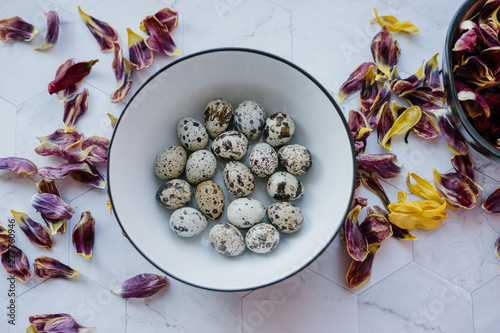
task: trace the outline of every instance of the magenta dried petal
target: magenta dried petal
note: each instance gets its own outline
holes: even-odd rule
[[[178,23],[178,12],[167,7],[165,7],[159,11],[154,15],[158,20],[160,23],[167,27],[167,28],[171,33],[177,27]]]
[[[143,24],[145,28],[149,32],[150,36],[146,39],[146,43],[148,47],[152,50],[156,52],[162,53],[168,56],[172,56],[179,55],[180,51],[175,44],[173,40],[167,27],[162,24],[155,16],[149,16],[143,20]]]
[[[25,21],[16,15],[15,17],[12,17],[0,20],[0,40],[5,41],[15,40],[18,41],[23,41],[27,42],[33,39],[37,32],[36,28],[31,24]]]
[[[469,154],[465,154],[467,155],[455,155],[451,158],[451,162],[456,171],[463,174],[468,176],[470,179],[474,180],[474,165],[472,160],[471,159]]]
[[[397,161],[397,155],[390,153],[386,153],[384,154],[360,154],[357,158],[360,168],[372,173],[376,174],[384,178],[394,178],[398,176],[401,172],[401,168],[396,165]]]
[[[46,142],[50,142],[60,146],[63,148],[66,148],[75,144],[83,140],[83,135],[77,131],[66,131],[63,129],[59,129],[49,135],[42,137],[36,137],[42,143]]]
[[[424,83],[425,86],[428,86],[434,89],[440,89],[441,87],[439,68],[437,58],[439,54],[437,52],[431,59],[426,62],[424,69],[425,78]]]
[[[345,220],[343,228],[347,251],[353,260],[359,261],[363,261],[366,257],[368,253],[368,243],[358,224],[357,218],[361,208],[362,207],[358,205],[353,208]]]
[[[72,237],[72,241],[78,255],[82,256],[87,259],[91,259],[94,244],[95,234],[95,220],[90,211],[86,211],[81,214],[81,219],[75,226],[73,230]]]
[[[166,276],[162,276],[154,274],[148,273],[144,273],[133,277],[110,289],[111,292],[123,298],[144,298],[149,297],[155,294],[160,290],[167,286],[168,282]]]
[[[81,149],[81,145],[76,147],[76,149],[69,150],[50,142],[45,142],[34,149],[36,153],[42,156],[57,156],[64,159],[69,162],[75,163],[82,162],[86,159],[92,150],[89,146],[87,149],[83,150]],[[43,168],[41,168],[42,172],[43,174]]]
[[[392,233],[392,237],[394,237],[400,240],[406,240],[417,239],[408,229],[404,229],[394,224],[389,221],[389,222],[391,226]],[[376,205],[374,208],[377,213],[383,215],[388,221],[389,219],[389,212]]]
[[[359,99],[361,110],[368,120],[368,113],[377,99],[377,97],[379,94],[378,83],[376,80],[376,74],[373,67],[370,67],[367,73],[364,75],[361,90],[359,94]]]
[[[371,67],[376,67],[375,63],[371,62],[364,62],[356,68],[349,76],[347,80],[343,83],[339,90],[338,94],[339,104],[348,96],[362,89],[364,77],[370,68]]]
[[[375,100],[367,111],[366,114],[369,124],[370,128],[376,128],[378,119],[379,119],[379,114],[382,108],[389,100],[391,93],[389,84],[384,84],[381,89],[379,89]]]
[[[21,282],[25,283],[32,279],[33,275],[29,268],[29,264],[28,259],[21,249],[20,249],[14,245],[11,245],[8,251],[2,254],[1,260],[4,267],[8,274],[13,276]]]
[[[412,129],[414,133],[421,137],[425,139],[432,139],[438,136],[440,132],[439,127],[434,118],[430,116],[426,111],[422,111],[421,117],[419,121],[414,125]]]
[[[454,76],[456,80],[460,80],[467,83],[481,87],[487,87],[496,84],[496,80],[491,69],[484,64],[479,57],[475,56],[470,56],[455,66],[454,71]]]
[[[139,35],[133,32],[131,29],[127,28],[128,36],[128,44],[130,61],[133,66],[138,70],[142,70],[151,66],[153,62],[154,56],[153,52],[146,44],[144,39]]]
[[[500,46],[500,42],[498,36],[498,32],[492,27],[486,24],[480,24],[479,27],[481,37],[483,42],[486,46],[491,48]]]
[[[434,89],[430,87],[426,86],[418,87],[403,92],[399,96],[407,101],[410,105],[415,106],[419,106],[422,111],[430,111],[438,109],[446,109],[445,100],[445,94],[443,90],[439,89]]]
[[[425,78],[425,74],[422,66],[416,73],[404,79],[397,78],[392,80],[390,84],[390,89],[393,93],[400,94],[405,91],[414,89],[423,84]]]
[[[461,173],[455,172],[444,174],[439,173],[436,169],[433,169],[434,181],[436,187],[450,205],[457,208],[470,209],[475,207],[480,190],[479,184],[477,184],[467,176]]]
[[[106,138],[98,136],[91,136],[84,140],[82,144],[82,148],[86,149],[92,146],[92,149],[88,157],[88,160],[94,163],[107,163],[107,155],[109,147],[110,140]]]
[[[56,195],[48,193],[39,193],[32,196],[31,202],[32,206],[38,211],[42,214],[49,218],[54,219],[71,219],[74,213],[74,209],[72,207],[65,203],[63,199]]]
[[[68,66],[65,62],[58,70],[56,74],[56,78],[48,84],[48,90],[50,94],[61,92],[64,92],[62,100],[71,97],[78,89],[83,82],[84,78],[89,75],[93,66],[99,59],[84,62],[74,63]]]
[[[355,110],[351,110],[348,114],[348,125],[350,129],[350,131],[356,133],[362,128],[369,128],[368,122],[364,114],[359,111]]]
[[[478,34],[478,28],[477,24],[469,20],[464,20],[460,25],[460,31],[461,35],[456,41],[454,47],[451,51],[458,52],[464,52],[469,53],[473,51],[477,44]]]
[[[38,170],[35,164],[29,160],[25,158],[15,157],[9,157],[5,158],[0,158],[0,170],[8,170],[20,175],[27,177],[29,176],[33,176],[37,174]]]
[[[33,332],[29,329],[32,328],[36,331],[34,332],[61,333],[90,333],[95,331],[95,328],[85,327],[77,323],[71,315],[63,313],[59,313],[57,314],[49,314],[37,315],[29,316],[29,321],[31,325],[26,332]]]
[[[40,177],[46,180],[55,180],[62,179],[71,174],[76,172],[93,173],[88,163],[81,162],[79,163],[66,163],[61,165],[57,167],[43,167],[39,168],[38,173]]]
[[[89,93],[86,87],[82,92],[76,95],[72,100],[64,102],[64,108],[63,121],[67,131],[74,129],[78,120],[85,114],[88,108],[88,99]]]
[[[500,236],[496,241],[494,247],[494,252],[499,259],[500,257]]]
[[[354,195],[353,198],[352,203],[351,201],[350,211],[356,207],[356,206],[365,207],[367,206],[368,202],[368,201],[366,198],[360,197],[356,195]]]
[[[355,261],[354,259],[348,269],[346,276],[346,282],[348,287],[355,289],[361,287],[369,281],[371,275],[371,271],[373,263],[373,259],[376,252],[369,252],[365,260],[361,261]]]
[[[54,243],[52,238],[50,234],[40,223],[36,222],[29,218],[27,214],[10,210],[17,224],[28,238],[31,243],[36,246],[44,247],[50,250]]]
[[[483,204],[482,207],[486,212],[491,213],[500,213],[500,188],[497,188],[496,190],[489,195]]]
[[[10,235],[8,230],[5,226],[0,223],[0,254],[7,252],[11,244],[9,235]]]
[[[386,27],[388,26],[383,26],[381,30],[373,39],[371,45],[371,51],[375,62],[379,70],[386,75],[387,79],[391,77],[391,72],[392,70],[398,62],[400,55],[401,50],[397,41],[393,37],[393,33]]]
[[[374,174],[368,172],[362,171],[358,171],[359,176],[362,182],[368,189],[374,193],[381,199],[385,206],[387,206],[391,203],[387,196],[387,195],[384,189]]]
[[[494,47],[488,48],[482,51],[479,55],[479,57],[483,62],[492,72],[495,77],[500,73],[500,46],[498,46]]]
[[[437,117],[440,128],[447,145],[448,150],[455,155],[466,155],[468,152],[468,147],[463,137],[452,120],[450,115],[445,108],[441,110],[434,110],[433,113]]]
[[[370,212],[369,213],[365,220],[360,224],[360,228],[363,234],[364,234],[369,245],[379,245],[393,235],[391,224],[388,219],[388,218],[381,214],[377,214]]]
[[[66,265],[59,261],[53,258],[45,256],[41,256],[37,258],[33,262],[35,276],[40,279],[55,278],[71,279],[77,276],[79,272]]]
[[[64,234],[66,230],[66,219],[62,218],[63,219],[53,219],[49,218],[43,214],[41,215],[47,226],[50,230],[52,234]],[[41,179],[37,184],[38,193],[48,193],[53,194],[61,198],[62,198],[61,194],[57,185],[56,181],[52,180],[53,181],[49,181]]]
[[[381,108],[378,114],[378,117],[376,121],[376,126],[378,142],[382,142],[382,141],[386,134],[394,124],[395,118],[394,114],[389,106],[387,101]],[[390,138],[388,142],[390,145]]]
[[[106,187],[106,182],[105,178],[99,170],[88,160],[82,163],[87,165],[88,169],[84,170],[83,169],[74,171],[69,174],[73,179],[82,183],[93,187],[102,188]]]
[[[117,103],[121,101],[125,98],[129,91],[132,85],[132,67],[130,63],[127,59],[123,58],[124,67],[124,71],[123,76],[117,83],[114,91],[110,94],[110,98],[113,103]]]
[[[79,6],[78,9],[80,16],[96,40],[98,44],[101,51],[104,52],[112,51],[114,47],[113,43],[120,41],[115,29],[108,24],[93,17],[83,12]]]
[[[45,38],[43,44],[34,48],[37,50],[45,50],[53,47],[56,43],[58,39],[59,31],[59,18],[57,12],[52,10],[47,13],[44,12],[47,22],[47,30]]]
[[[488,103],[482,96],[475,92],[464,84],[459,81],[457,81],[455,85],[457,92],[457,97],[460,102],[464,110],[467,111],[468,115],[473,118],[483,115],[489,117],[491,113],[490,108]]]

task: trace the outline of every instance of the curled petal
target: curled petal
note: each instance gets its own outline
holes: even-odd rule
[[[167,7],[165,7],[159,11],[154,15],[162,25],[163,25],[171,32],[177,27],[178,23],[178,13],[175,11]],[[144,24],[144,19],[141,23],[140,27],[142,31],[149,35],[150,34],[149,32]]]
[[[348,125],[350,129],[351,132],[357,133],[363,128],[369,128],[368,122],[366,118],[362,112],[354,110],[350,110],[348,114]]]
[[[438,109],[443,109],[446,107],[445,102],[445,94],[443,90],[439,89],[434,89],[427,86],[419,87],[402,92],[399,96],[406,100],[410,105],[415,106],[419,106],[421,110],[426,111],[430,111]]]
[[[450,115],[446,109],[442,109],[440,110],[434,110],[433,113],[437,117],[440,128],[447,145],[448,150],[455,155],[466,155],[468,152],[468,147],[463,137],[452,120]]]
[[[479,185],[477,184],[467,176],[461,173],[455,172],[444,174],[439,173],[436,169],[433,169],[434,180],[436,187],[450,205],[457,208],[470,209],[475,207],[477,199],[480,193],[479,189],[480,189]]]
[[[92,66],[99,60],[95,59],[90,61],[75,63],[68,66],[65,66],[66,63],[61,66],[59,71],[57,71],[55,80],[49,83],[48,90],[50,94],[56,93],[62,91],[70,91],[73,93],[69,95],[65,94],[64,95],[65,98],[69,98],[76,91],[83,81],[86,76],[90,74]],[[63,65],[64,67],[61,69]]]
[[[391,224],[385,216],[381,214],[370,213],[360,225],[360,229],[365,236],[369,245],[373,245],[375,244],[379,245],[393,235]]]
[[[415,240],[418,238],[412,234],[409,230],[401,228],[397,226],[390,222],[388,218],[389,214],[389,212],[385,211],[385,210],[378,206],[374,206],[374,208],[378,214],[382,214],[389,222],[391,226],[391,229],[393,233],[392,236],[400,240]]]
[[[487,67],[491,69],[492,72],[495,77],[500,73],[500,46],[495,46],[497,47],[491,47],[484,50],[479,54],[479,57]]]
[[[390,200],[388,198],[384,189],[376,177],[371,173],[363,171],[359,172],[358,173],[359,177],[364,185],[371,191],[377,195],[382,201],[386,206],[390,204]]]
[[[495,191],[490,194],[483,204],[482,207],[486,212],[491,213],[500,213],[500,188],[497,188]]]
[[[11,244],[9,235],[10,235],[8,230],[5,226],[0,223],[0,255],[8,251],[9,248]]]
[[[339,90],[338,94],[339,102],[340,103],[348,96],[362,89],[364,77],[370,68],[371,67],[375,67],[375,63],[371,62],[364,62],[356,68],[350,75],[347,80],[343,83]]]
[[[47,30],[45,38],[43,44],[34,48],[37,50],[45,50],[53,47],[56,43],[58,38],[59,30],[59,18],[57,12],[52,10],[47,13],[44,12],[47,22]]]
[[[379,119],[379,115],[383,106],[388,102],[391,95],[389,84],[384,84],[381,89],[379,89],[374,101],[366,112],[369,123],[370,128],[377,128],[377,122]]]
[[[479,57],[475,56],[471,56],[460,62],[460,64],[456,65],[453,71],[454,77],[458,80],[481,87],[490,86],[496,84],[496,80],[491,69],[484,64]]]
[[[409,130],[416,124],[417,124],[420,119],[422,114],[421,109],[417,106],[413,106],[408,108],[403,112],[401,114],[395,121],[393,125],[385,135],[380,143],[381,146],[390,150],[392,149],[389,143],[389,139],[394,135],[398,134],[399,135],[406,133]]]
[[[500,236],[496,241],[494,247],[494,252],[499,259],[500,257]]]
[[[5,158],[0,158],[0,170],[8,170],[20,175],[27,177],[29,176],[33,176],[37,174],[38,170],[35,164],[29,160],[24,158],[14,157],[9,157]]]
[[[437,58],[439,54],[440,53],[436,53],[431,59],[426,62],[424,71],[425,75],[425,80],[423,85],[428,86],[434,89],[439,89],[441,88],[441,84],[440,80],[438,63]]]
[[[49,218],[43,214],[41,215],[52,234],[64,234],[66,230],[66,219],[62,218],[57,219],[53,219]],[[43,179],[41,179],[37,184],[38,193],[48,193],[53,194],[61,198],[62,198],[60,191],[55,180],[48,181]]]
[[[167,27],[162,24],[155,16],[149,16],[143,20],[144,28],[148,31],[150,35],[146,41],[146,45],[152,50],[156,52],[162,53],[168,56],[175,56],[180,54],[180,51],[175,44],[173,40]]]
[[[103,137],[97,136],[91,136],[83,141],[82,146],[85,149],[92,148],[88,157],[88,160],[94,163],[107,163],[107,155],[110,143],[109,139]]]
[[[85,170],[77,170],[69,174],[75,180],[87,185],[98,188],[104,188],[106,184],[105,178],[101,172],[93,165],[93,163],[88,160],[82,163],[87,164],[89,171]]]
[[[468,176],[471,180],[474,180],[474,165],[472,160],[471,159],[469,154],[465,154],[467,155],[455,155],[451,158],[451,162],[456,171],[463,174]]]
[[[397,63],[399,59],[401,50],[400,51],[399,43],[393,38],[393,34],[388,28],[388,26],[384,25],[381,30],[374,38],[371,44],[371,48],[372,54],[378,69],[389,78],[392,70]]]
[[[370,66],[368,70],[363,77],[362,87],[359,96],[360,105],[366,116],[379,95],[378,84],[376,80],[376,75],[374,67]]]
[[[417,122],[412,129],[415,134],[422,138],[427,139],[432,139],[438,136],[440,132],[439,127],[434,118],[427,113],[426,111],[422,111],[421,119]]]
[[[346,282],[348,287],[354,289],[359,288],[366,284],[369,280],[371,275],[371,271],[373,263],[375,252],[369,252],[367,256],[364,261],[359,261],[353,260],[350,265],[346,274]]]
[[[111,127],[114,129],[116,125],[117,119],[116,117],[109,113],[107,114],[110,119],[111,123]]]
[[[411,193],[419,196],[425,199],[435,201],[439,203],[444,203],[445,199],[435,186],[429,181],[423,178],[412,172],[407,174],[406,184],[409,189]],[[414,185],[411,181],[412,177],[416,182]]]
[[[5,41],[15,40],[18,41],[24,41],[26,42],[31,41],[37,32],[36,28],[31,24],[25,21],[16,15],[15,17],[12,17],[0,20],[0,40]]]
[[[132,67],[129,61],[125,58],[123,59],[124,67],[124,72],[122,78],[116,83],[115,90],[111,93],[110,98],[113,103],[117,103],[123,100],[126,96],[131,87],[132,83]]]
[[[40,279],[55,278],[71,279],[77,276],[79,272],[66,265],[59,261],[50,257],[45,256],[41,256],[37,258],[33,262],[35,276]]]
[[[419,34],[419,31],[413,23],[409,21],[399,22],[395,17],[391,15],[383,16],[379,16],[376,9],[374,8],[375,15],[375,19],[372,19],[371,23],[376,22],[381,26],[387,26],[388,29],[393,32],[405,32],[415,34]]]
[[[48,193],[39,193],[32,196],[31,202],[32,206],[38,211],[47,217],[53,219],[71,219],[74,213],[74,209],[72,207],[65,203],[63,199],[56,195]]]
[[[1,260],[4,267],[8,274],[13,276],[21,282],[25,283],[32,279],[33,275],[29,268],[29,264],[27,256],[23,252],[23,251],[14,245],[11,245],[7,252],[2,254]]]
[[[81,162],[85,160],[93,148],[89,147],[82,151],[81,146],[76,149],[69,150],[50,142],[44,142],[34,149],[36,153],[42,156],[57,156],[62,158],[69,162]]]
[[[29,239],[31,243],[35,245],[40,247],[44,247],[50,250],[54,243],[52,238],[50,234],[40,223],[36,222],[29,218],[27,214],[11,210],[11,211],[17,224]]]
[[[138,70],[142,70],[151,66],[154,58],[152,49],[151,51],[146,44],[144,39],[139,35],[133,32],[131,29],[127,28],[128,36],[128,44],[130,61],[133,66]]]
[[[63,313],[56,314],[48,314],[29,316],[29,321],[31,325],[26,332],[35,333],[49,332],[68,333],[91,333],[96,331],[96,329],[89,327],[85,327],[79,324],[75,321],[71,315]]]
[[[362,207],[358,205],[352,209],[344,222],[344,234],[346,245],[347,251],[353,260],[360,261],[364,260],[368,254],[368,243],[366,238],[359,226],[357,218],[361,208]]]
[[[67,220],[62,218],[58,219],[52,219],[47,217],[43,214],[41,214],[46,224],[46,225],[50,230],[52,235],[57,234],[64,234],[66,231],[66,224]]]
[[[86,112],[88,108],[88,98],[89,94],[88,89],[85,88],[82,92],[76,95],[72,100],[64,102],[64,110],[63,121],[67,132],[74,129],[79,118],[83,116]]]
[[[95,234],[95,220],[90,211],[86,211],[81,214],[81,219],[75,226],[73,230],[72,237],[72,241],[78,255],[82,256],[87,259],[91,259],[94,244]]]
[[[455,43],[454,47],[451,51],[458,52],[463,52],[470,53],[475,48],[477,44],[478,34],[478,29],[477,24],[469,20],[465,20],[460,24],[460,28],[461,34]]]
[[[394,178],[398,176],[401,171],[400,167],[396,165],[397,161],[397,155],[390,153],[385,154],[360,154],[357,158],[360,167],[367,171],[378,175],[384,178]]]
[[[66,131],[62,129],[58,129],[50,135],[42,137],[36,137],[41,143],[48,142],[53,143],[63,148],[67,148],[83,140],[83,135],[77,131]]]
[[[38,174],[45,180],[55,180],[62,179],[69,175],[74,179],[83,183],[90,186],[101,188],[105,186],[106,182],[101,172],[88,160],[78,163],[68,163],[61,165],[57,167],[43,167],[38,170]]]
[[[135,276],[110,289],[111,292],[123,298],[144,298],[152,296],[165,287],[166,287],[168,282],[166,276],[162,276],[154,274],[148,273],[144,273]]]
[[[398,78],[391,81],[390,86],[390,90],[395,93],[400,94],[405,91],[414,89],[423,83],[423,82],[426,77],[424,72],[424,68],[422,65],[419,70],[414,74],[407,78],[403,79]]]
[[[492,114],[488,103],[479,93],[475,92],[462,82],[458,81],[454,84],[457,91],[457,97],[460,103],[464,110],[468,113],[471,118],[475,118],[481,115],[488,117]]]
[[[108,52],[113,50],[113,44],[119,41],[119,37],[114,28],[113,28],[108,24],[93,17],[83,12],[79,6],[78,10],[83,21],[98,43],[99,47],[102,52]]]

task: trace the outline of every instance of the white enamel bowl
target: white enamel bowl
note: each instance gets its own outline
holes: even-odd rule
[[[299,271],[319,256],[336,235],[345,217],[352,198],[356,167],[352,141],[346,122],[333,98],[315,79],[292,63],[270,54],[250,49],[225,48],[206,51],[180,58],[155,74],[133,97],[118,120],[109,148],[108,175],[109,192],[114,212],[126,236],[144,257],[169,276],[195,286],[211,290],[232,291],[253,289],[277,282]],[[306,146],[313,154],[313,166],[307,174],[299,177],[305,188],[305,195],[295,202],[304,212],[304,226],[295,234],[282,234],[279,246],[271,253],[264,255],[253,253],[247,249],[241,256],[227,257],[215,252],[208,240],[209,230],[216,222],[228,221],[225,214],[217,221],[209,221],[209,226],[200,234],[188,239],[175,235],[169,227],[170,211],[155,203],[155,194],[162,181],[155,176],[152,165],[156,156],[163,148],[177,144],[176,125],[180,117],[189,116],[203,121],[203,111],[208,101],[220,97],[226,99],[236,108],[239,103],[248,99],[256,100],[263,106],[268,116],[279,111],[288,113],[295,120],[296,130],[291,142]],[[261,200],[266,207],[273,202],[265,190],[266,179],[257,179],[255,189],[251,197]],[[235,198],[225,190],[221,175],[224,162],[220,161],[214,178],[225,191],[226,208]],[[250,142],[250,150],[259,140]],[[193,198],[190,206],[197,208]]]

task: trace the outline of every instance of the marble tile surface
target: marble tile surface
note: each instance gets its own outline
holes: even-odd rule
[[[273,333],[277,332],[410,333],[446,332],[461,333],[489,333],[498,331],[500,284],[500,260],[493,252],[494,243],[500,235],[500,216],[483,212],[480,207],[489,193],[500,186],[499,164],[471,150],[478,184],[483,188],[476,207],[470,210],[448,210],[449,216],[438,229],[413,231],[418,240],[409,241],[389,240],[382,244],[375,257],[370,281],[360,289],[348,289],[344,277],[351,261],[339,234],[319,257],[298,273],[280,282],[255,290],[223,293],[200,289],[170,278],[168,287],[152,297],[124,300],[109,292],[109,288],[139,273],[163,273],[144,258],[122,234],[119,224],[107,205],[106,191],[80,184],[69,177],[58,182],[63,197],[76,210],[64,235],[54,235],[55,247],[50,251],[33,246],[18,227],[14,227],[16,244],[27,254],[30,264],[39,255],[49,255],[79,270],[79,277],[70,281],[57,279],[41,280],[35,277],[26,284],[15,282],[15,295],[9,295],[10,283],[7,272],[0,271],[0,332],[25,333],[30,315],[62,312],[72,314],[80,324],[97,328],[98,332],[188,332]],[[119,117],[131,97],[156,71],[184,56],[210,48],[239,47],[260,49],[290,60],[315,77],[335,99],[340,86],[361,62],[373,60],[369,44],[380,28],[372,22],[374,6],[381,15],[394,15],[401,21],[410,20],[420,29],[419,35],[394,34],[402,49],[398,70],[401,76],[410,76],[437,52],[440,63],[449,22],[463,1],[343,0],[123,0],[38,0],[17,0],[0,2],[0,18],[19,16],[35,25],[39,32],[32,42],[0,42],[0,157],[18,156],[28,158],[40,166],[56,166],[65,162],[60,158],[38,156],[33,149],[40,143],[35,137],[47,135],[62,127],[63,104],[46,91],[61,63],[70,58],[81,60],[100,59],[82,85],[90,91],[88,110],[75,127],[87,137],[94,135],[111,138],[113,131],[107,113]],[[102,53],[78,13],[78,5],[88,13],[112,25],[118,32],[127,58],[127,27],[140,34],[139,23],[145,17],[167,6],[179,11],[179,26],[171,35],[181,51],[181,56],[171,57],[156,55],[152,67],[140,72],[134,70],[132,90],[122,103],[112,104],[108,98],[116,83],[111,66],[112,54]],[[407,191],[406,176],[409,171],[432,181],[432,169],[448,173],[452,168],[450,156],[442,137],[426,141],[411,133],[408,146],[402,137],[393,138],[393,152],[397,154],[402,170],[400,177],[381,181],[392,203],[397,201],[398,191]],[[6,226],[12,218],[11,210],[22,211],[41,223],[41,217],[30,204],[39,176],[26,178],[0,169],[0,222]],[[83,211],[91,211],[96,220],[96,236],[93,256],[90,261],[76,255],[71,239],[71,232]],[[61,21],[59,41],[53,49],[42,52],[32,49],[43,41],[46,30],[44,11],[57,10]],[[344,115],[359,106],[357,95],[351,95],[339,106]],[[373,136],[368,140],[367,153],[384,153]],[[369,199],[370,205],[382,204],[374,194],[363,188],[358,194]],[[15,325],[9,324],[7,305],[15,302]],[[106,176],[106,165],[100,164],[98,169]]]

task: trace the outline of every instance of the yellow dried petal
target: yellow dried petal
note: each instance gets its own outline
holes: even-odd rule
[[[380,26],[387,26],[388,29],[393,32],[405,32],[415,34],[419,34],[419,30],[416,27],[412,22],[408,21],[401,22],[392,15],[383,16],[379,16],[377,12],[376,8],[374,8],[376,18],[371,20],[371,23],[377,21]]]
[[[439,203],[443,203],[445,199],[441,194],[431,182],[418,176],[412,172],[407,175],[406,183],[409,189],[412,193],[421,197],[428,200],[433,200]],[[410,177],[412,177],[416,182],[416,184],[412,184]]]
[[[380,143],[380,145],[387,149],[392,150],[390,145],[388,142],[391,137],[396,134],[400,135],[405,133],[409,130],[416,124],[417,124],[420,119],[422,114],[421,109],[417,106],[413,106],[408,108],[397,118],[392,126],[389,130],[385,135]]]

